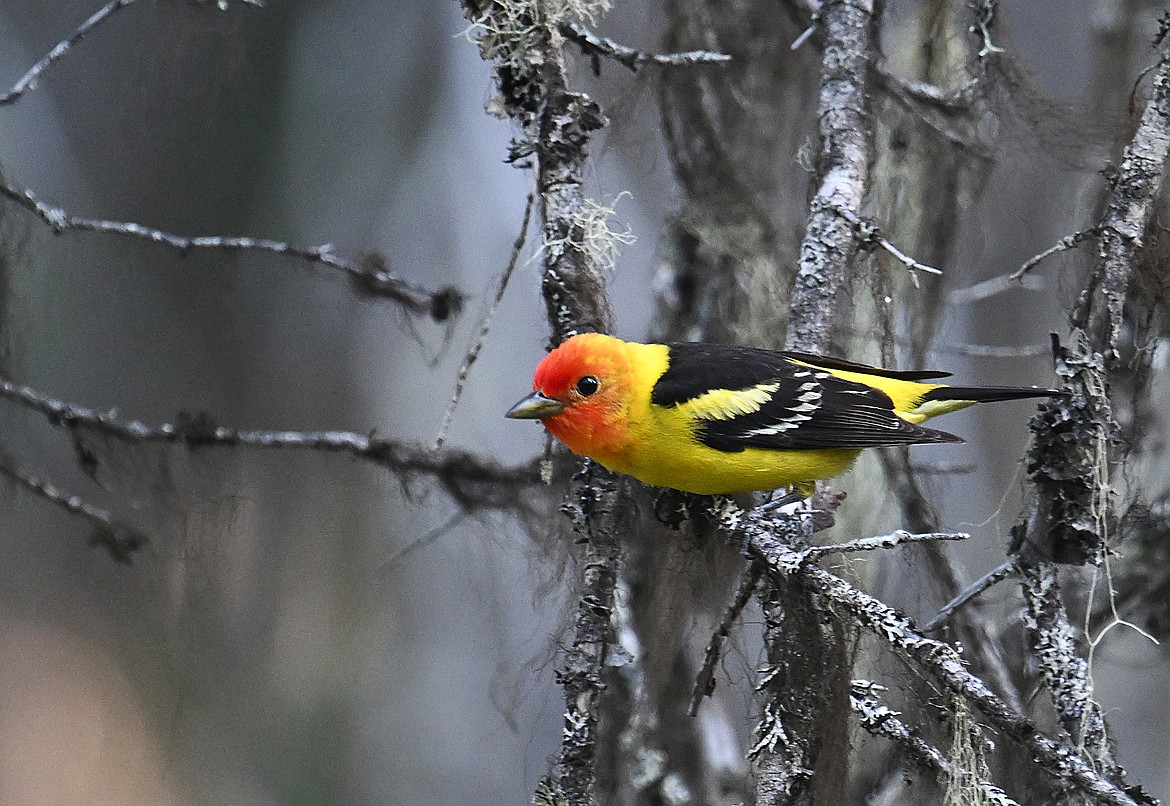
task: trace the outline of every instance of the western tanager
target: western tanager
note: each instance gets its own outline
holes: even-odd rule
[[[929,371],[896,371],[802,353],[697,343],[642,344],[593,333],[573,336],[549,353],[536,368],[533,393],[507,411],[508,418],[537,419],[569,449],[649,484],[703,494],[727,494],[792,486],[807,493],[816,480],[829,478],[848,468],[863,448],[923,443],[962,442],[958,436],[921,426],[923,420],[981,402],[1058,395],[1054,390],[1014,387],[962,387],[926,382],[949,374]]]

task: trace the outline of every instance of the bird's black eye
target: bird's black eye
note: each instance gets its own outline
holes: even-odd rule
[[[577,392],[581,395],[587,397],[593,395],[599,389],[600,383],[596,377],[592,376],[584,376],[577,381],[576,388]]]

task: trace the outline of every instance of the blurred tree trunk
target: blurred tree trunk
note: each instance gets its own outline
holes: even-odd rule
[[[1081,0],[1061,6],[934,0],[898,3],[779,1],[429,0],[272,3],[27,2],[0,10],[0,83],[20,90],[0,105],[0,475],[0,803],[323,803],[788,804],[1153,803],[1138,784],[1164,796],[1170,665],[1148,640],[1168,633],[1167,335],[1163,184],[1170,78],[1159,8],[1131,0]],[[531,369],[548,343],[594,328],[635,339],[711,341],[819,351],[901,369],[948,367],[965,383],[1060,385],[1070,392],[1027,426],[1024,404],[957,414],[945,425],[969,444],[874,453],[815,497],[816,518],[768,518],[749,495],[731,503],[641,486],[553,449],[550,487],[540,483],[541,436],[499,416],[530,388]],[[840,556],[813,548],[875,536],[880,549]],[[454,389],[463,391],[444,447],[430,450]],[[897,531],[972,534],[967,541],[909,542]],[[537,198],[532,223],[517,243],[527,193]],[[927,629],[939,608],[966,590],[973,595]],[[246,235],[289,248],[225,243]],[[1008,276],[1068,235],[1064,248]],[[1009,583],[971,589],[986,573]]]

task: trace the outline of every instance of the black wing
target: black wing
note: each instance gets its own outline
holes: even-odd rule
[[[651,402],[667,407],[686,406],[696,421],[696,436],[708,447],[735,453],[747,447],[782,449],[859,448],[907,444],[963,441],[954,435],[908,423],[894,413],[892,400],[882,391],[835,376],[831,368],[876,374],[867,366],[809,355],[741,347],[692,343],[670,344],[670,365],[652,390]],[[911,380],[938,375],[879,370],[882,376]]]

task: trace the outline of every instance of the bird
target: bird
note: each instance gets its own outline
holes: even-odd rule
[[[920,425],[927,419],[984,402],[1065,395],[1054,389],[1009,386],[971,387],[932,382],[951,373],[932,371],[900,371],[799,352],[705,343],[638,343],[595,332],[572,335],[543,358],[534,374],[533,391],[504,413],[510,419],[535,419],[570,450],[651,485],[705,495],[720,495],[789,488],[804,497],[814,491],[817,480],[827,480],[848,469],[863,449],[915,444],[964,442],[959,436]]]

